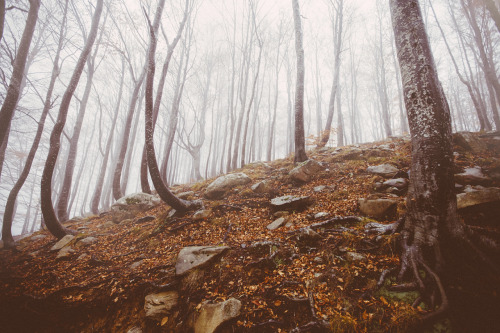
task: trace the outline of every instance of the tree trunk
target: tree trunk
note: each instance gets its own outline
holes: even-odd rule
[[[486,7],[490,13],[491,16],[499,32],[500,32],[500,13],[498,9],[493,0],[483,0],[485,4]]]
[[[23,80],[23,75],[25,71],[26,60],[27,58],[37,20],[40,4],[40,0],[30,0],[30,7],[26,23],[16,56],[14,62],[12,75],[10,81],[3,104],[0,110],[0,148],[7,139],[9,134],[8,131],[19,99],[21,83]]]
[[[121,71],[120,86],[116,103],[114,116],[111,125],[111,127],[107,141],[105,151],[100,170],[94,193],[92,198],[91,209],[92,214],[98,214],[99,212],[98,208],[101,197],[103,191],[104,181],[111,149],[112,142],[114,135],[115,129],[120,108],[123,91],[124,83],[125,71],[124,73],[125,65],[125,61],[122,56],[122,64]]]
[[[308,158],[306,154],[305,147],[304,118],[304,78],[305,74],[304,57],[303,40],[301,24],[300,10],[298,0],[292,0],[294,18],[295,34],[295,42],[297,61],[297,76],[296,83],[295,106],[295,149],[294,162],[299,163],[307,160]]]
[[[97,35],[98,26],[103,6],[103,0],[98,0],[93,16],[91,28],[90,32],[84,47],[81,53],[67,88],[62,98],[57,121],[53,129],[50,139],[50,144],[48,156],[45,165],[42,176],[41,185],[41,207],[45,223],[50,232],[58,239],[64,237],[69,231],[61,225],[56,216],[52,203],[52,178],[60,147],[60,137],[66,121],[68,109],[75,90],[77,86],[87,59]]]
[[[154,138],[153,115],[153,87],[155,67],[155,54],[157,41],[156,39],[154,27],[149,22],[150,38],[150,44],[147,59],[147,74],[145,100],[145,139],[147,150],[148,167],[151,175],[152,181],[161,199],[166,203],[181,213],[191,209],[199,208],[201,202],[192,202],[180,199],[175,196],[162,181],[156,159],[153,138]],[[160,19],[162,8],[158,8],[155,19],[155,23]]]

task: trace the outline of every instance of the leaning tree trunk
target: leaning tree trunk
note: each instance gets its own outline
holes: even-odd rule
[[[0,148],[7,139],[9,127],[15,111],[19,98],[21,84],[23,80],[23,76],[25,69],[26,61],[37,20],[40,4],[40,0],[30,0],[30,7],[26,23],[16,56],[14,62],[12,75],[3,104],[0,110]]]
[[[304,116],[304,78],[305,74],[304,55],[300,12],[298,0],[292,0],[295,30],[295,41],[297,61],[297,77],[296,84],[295,107],[295,150],[294,163],[301,162],[308,160],[305,149]]]
[[[148,20],[150,33],[150,44],[147,57],[147,73],[146,82],[145,105],[145,139],[147,154],[148,166],[153,184],[161,199],[176,210],[180,212],[184,212],[193,209],[199,208],[201,205],[201,201],[187,201],[176,197],[167,187],[162,180],[155,154],[154,144],[153,109],[153,88],[155,68],[155,54],[157,41],[155,34],[155,30]],[[157,18],[162,15],[159,7],[156,15]]]
[[[14,246],[14,240],[11,231],[15,204],[18,194],[25,182],[29,174],[43,131],[45,120],[52,104],[51,102],[52,94],[56,79],[59,74],[59,59],[64,39],[64,28],[66,23],[67,1],[66,2],[63,19],[60,30],[58,46],[54,60],[50,83],[49,84],[41,116],[38,125],[37,131],[23,169],[19,178],[10,193],[7,200],[3,219],[2,232],[2,238],[5,247],[10,247]]]
[[[103,6],[103,0],[98,0],[93,16],[91,28],[87,40],[79,58],[67,88],[62,99],[57,120],[50,137],[50,144],[49,151],[43,172],[41,182],[41,205],[43,217],[48,230],[58,239],[64,237],[69,231],[61,225],[55,213],[52,201],[52,181],[54,170],[60,147],[60,137],[66,121],[68,109],[75,90],[77,86],[87,59],[97,35],[98,26]]]

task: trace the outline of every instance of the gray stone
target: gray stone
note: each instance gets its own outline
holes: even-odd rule
[[[66,246],[62,248],[61,248],[58,253],[56,257],[56,260],[59,260],[67,258],[73,253],[76,252],[70,246]]]
[[[185,273],[194,268],[198,267],[207,263],[231,247],[225,246],[192,246],[190,247],[186,247],[181,250],[178,255],[176,265],[175,267],[176,271],[176,275],[181,275]]]
[[[485,188],[485,189],[473,191],[462,193],[457,195],[457,205],[458,209],[461,209],[469,207],[476,206],[481,204],[497,202],[500,204],[500,188]]]
[[[265,180],[263,181],[261,181],[251,186],[252,192],[264,194],[262,193],[268,193],[270,190],[269,182]]]
[[[33,241],[41,240],[46,238],[48,236],[43,234],[37,234],[39,235],[35,235],[30,238]]]
[[[397,168],[392,165],[388,164],[382,164],[380,165],[374,166],[370,166],[367,168],[367,172],[382,176],[382,177],[387,178],[391,178],[395,176],[398,172],[399,171]]]
[[[319,212],[315,214],[314,217],[315,219],[319,219],[329,216],[329,213],[327,212]]]
[[[133,219],[138,213],[143,212],[156,206],[160,204],[161,200],[156,196],[145,193],[135,193],[123,197],[116,201],[111,207],[112,219],[114,223],[119,223],[124,220],[129,219]]]
[[[126,332],[129,333],[143,333],[143,332],[142,328],[136,326],[131,328]]]
[[[398,189],[404,189],[408,187],[408,180],[405,178],[394,178],[396,179],[391,179],[387,180],[382,184],[385,186],[390,187],[394,187]]]
[[[168,291],[154,294],[150,294],[145,297],[145,302],[144,309],[146,313],[146,317],[151,319],[160,321],[164,317],[170,314],[173,308],[178,304],[178,300],[179,296],[177,291]]]
[[[202,220],[207,218],[210,217],[211,213],[211,211],[210,210],[202,209],[203,210],[199,210],[194,213],[192,218],[196,221]]]
[[[240,301],[234,298],[231,298],[223,302],[215,304],[210,304],[206,302],[202,306],[199,315],[195,322],[194,327],[194,333],[212,333],[223,323],[227,321],[240,315],[241,303]]]
[[[317,186],[313,188],[314,192],[320,192],[326,189],[326,186],[322,185],[318,186]]]
[[[346,255],[346,259],[349,261],[362,261],[366,259],[366,256],[362,254],[354,252],[347,252]]]
[[[312,246],[314,245],[322,238],[320,234],[308,227],[300,229],[299,229],[296,234],[296,238],[298,242],[302,245]]]
[[[77,259],[77,261],[80,261],[86,258],[87,256],[88,258],[88,254],[86,253],[84,253],[80,255]]]
[[[137,261],[133,263],[130,265],[130,269],[134,270],[140,266],[141,266],[144,261],[145,260],[141,260]]]
[[[308,196],[299,196],[301,197],[290,195],[278,197],[271,199],[271,207],[275,210],[281,211],[284,210],[302,210],[311,204],[311,198]]]
[[[306,182],[310,181],[313,176],[324,169],[323,165],[314,160],[310,159],[301,163],[296,167],[290,171],[289,176],[294,180],[302,182]]]
[[[177,194],[177,197],[181,199],[188,199],[188,197],[193,196],[194,196],[195,192],[193,191],[186,191],[188,192],[184,192]]]
[[[397,201],[390,199],[359,199],[358,201],[360,210],[364,215],[376,218],[394,217],[397,207]]]
[[[481,185],[487,185],[491,183],[491,179],[483,174],[482,169],[479,167],[475,167],[471,168],[466,168],[463,173],[457,174],[455,174],[455,181],[460,184]]]
[[[232,189],[237,186],[242,185],[248,184],[251,180],[246,174],[242,173],[234,173],[219,177],[208,186],[204,194],[207,199],[219,199],[223,197],[226,193],[228,191]]]
[[[68,245],[74,238],[74,236],[72,235],[66,235],[57,242],[50,250],[53,251],[57,251]]]
[[[268,225],[267,224],[267,229],[272,230],[274,230],[280,227],[284,224],[286,223],[286,219],[284,217],[280,217]]]
[[[86,246],[94,243],[97,242],[97,238],[90,236],[79,240],[77,243],[77,246]]]

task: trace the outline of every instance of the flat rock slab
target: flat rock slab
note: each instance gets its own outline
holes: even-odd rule
[[[394,217],[397,207],[397,201],[390,199],[385,199],[359,199],[358,203],[360,211],[365,215],[376,218]]]
[[[404,178],[396,178],[394,179],[390,179],[384,182],[383,185],[387,187],[395,187],[398,189],[403,189],[408,187],[408,180]]]
[[[76,236],[72,235],[66,235],[57,242],[50,250],[53,251],[57,251],[68,245],[74,238]]]
[[[370,166],[367,168],[367,172],[382,176],[382,177],[387,178],[391,178],[395,176],[398,172],[399,171],[395,166],[388,164],[383,164],[375,166]]]
[[[284,217],[280,217],[268,225],[267,224],[267,229],[270,230],[274,230],[280,227],[286,223],[287,222],[285,218]]]
[[[204,303],[200,311],[200,315],[195,322],[194,327],[194,333],[212,333],[223,323],[227,321],[240,315],[241,303],[240,301],[234,298],[231,298],[223,302],[214,304]]]
[[[250,177],[243,173],[233,173],[235,174],[230,174],[219,177],[208,186],[204,194],[207,199],[219,199],[223,197],[226,193],[228,191],[235,187],[240,185],[244,185],[250,183],[251,181]]]
[[[271,200],[271,207],[276,211],[287,211],[296,210],[298,211],[306,208],[313,202],[309,196],[299,196],[285,195],[287,196],[276,197]]]
[[[310,159],[306,161],[301,163],[296,167],[290,171],[289,175],[293,180],[301,182],[306,182],[310,181],[313,176],[324,169],[324,168],[321,164],[314,160]]]
[[[500,188],[485,188],[485,189],[463,193],[457,195],[457,208],[462,209],[488,203],[498,202],[500,204]]]
[[[230,248],[231,247],[225,246],[193,246],[189,247],[186,247],[181,250],[178,255],[176,265],[175,267],[176,271],[176,275],[181,275],[185,273],[194,268],[198,267],[207,263]]]
[[[156,320],[161,320],[165,316],[169,314],[174,307],[178,304],[178,300],[179,296],[177,291],[168,291],[154,294],[150,294],[145,297],[145,302],[144,309],[146,313],[146,317]]]
[[[111,207],[112,219],[114,223],[119,223],[124,220],[129,219],[133,219],[139,213],[143,212],[152,208],[160,204],[161,200],[156,196],[145,193],[135,193],[123,197],[116,201]]]
[[[484,175],[480,167],[475,167],[471,168],[466,168],[463,173],[455,174],[454,178],[457,183],[465,185],[465,184],[474,185],[489,185],[492,180],[488,177]]]

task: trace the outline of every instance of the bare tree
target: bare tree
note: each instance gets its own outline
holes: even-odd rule
[[[64,10],[62,23],[60,27],[58,47],[57,48],[53,64],[52,72],[41,116],[38,122],[38,127],[30,151],[28,155],[22,172],[13,188],[9,194],[7,201],[3,218],[2,233],[2,239],[6,248],[14,246],[14,242],[11,231],[15,204],[18,194],[25,182],[31,169],[40,141],[42,135],[46,117],[52,105],[52,95],[56,79],[59,74],[59,60],[65,33],[67,7],[68,5],[68,0],[66,0]]]
[[[103,5],[103,0],[98,0],[93,16],[91,28],[84,47],[77,62],[68,86],[62,98],[57,121],[53,129],[50,139],[50,146],[49,151],[42,176],[41,185],[41,207],[45,223],[49,231],[58,239],[66,235],[69,231],[61,225],[55,213],[52,203],[52,181],[54,169],[57,159],[60,147],[60,137],[64,127],[66,120],[69,106],[75,90],[78,84],[88,56],[90,53],[96,37]]]
[[[498,274],[498,262],[490,259],[481,249],[489,249],[499,253],[498,245],[491,240],[477,234],[472,237],[481,242],[481,246],[476,247],[469,238],[474,233],[457,217],[457,205],[454,191],[453,154],[451,139],[451,126],[450,111],[437,72],[430,48],[418,0],[391,0],[390,5],[399,63],[401,71],[404,93],[412,140],[412,161],[406,213],[403,219],[385,229],[390,230],[395,228],[401,232],[401,267],[398,277],[402,279],[409,275],[414,280],[413,286],[420,291],[421,299],[433,306],[433,300],[439,300],[436,310],[423,318],[425,322],[438,318],[448,309],[449,304],[446,292],[447,286],[441,279],[453,273],[454,265],[460,262],[458,276],[462,274],[466,265],[476,266],[486,264]]]
[[[308,158],[306,154],[305,147],[304,118],[304,78],[305,74],[304,57],[303,41],[300,11],[298,0],[292,0],[295,32],[295,42],[297,61],[297,73],[295,99],[295,148],[294,163],[306,161]]]
[[[30,0],[30,7],[23,34],[20,42],[18,51],[14,61],[12,74],[3,105],[0,110],[0,148],[6,140],[9,134],[8,132],[12,118],[14,114],[19,98],[21,84],[25,70],[26,61],[34,32],[38,17],[38,13],[40,5],[40,0]]]
[[[155,55],[157,40],[155,33],[155,26],[150,23],[149,18],[148,21],[150,36],[150,43],[147,58],[147,74],[145,100],[145,139],[147,151],[148,166],[153,184],[161,199],[179,212],[183,212],[202,207],[202,201],[188,201],[175,197],[162,180],[156,159],[153,138],[154,138],[153,115],[153,87],[155,68]],[[163,7],[160,0],[155,18],[155,25],[159,21]]]

